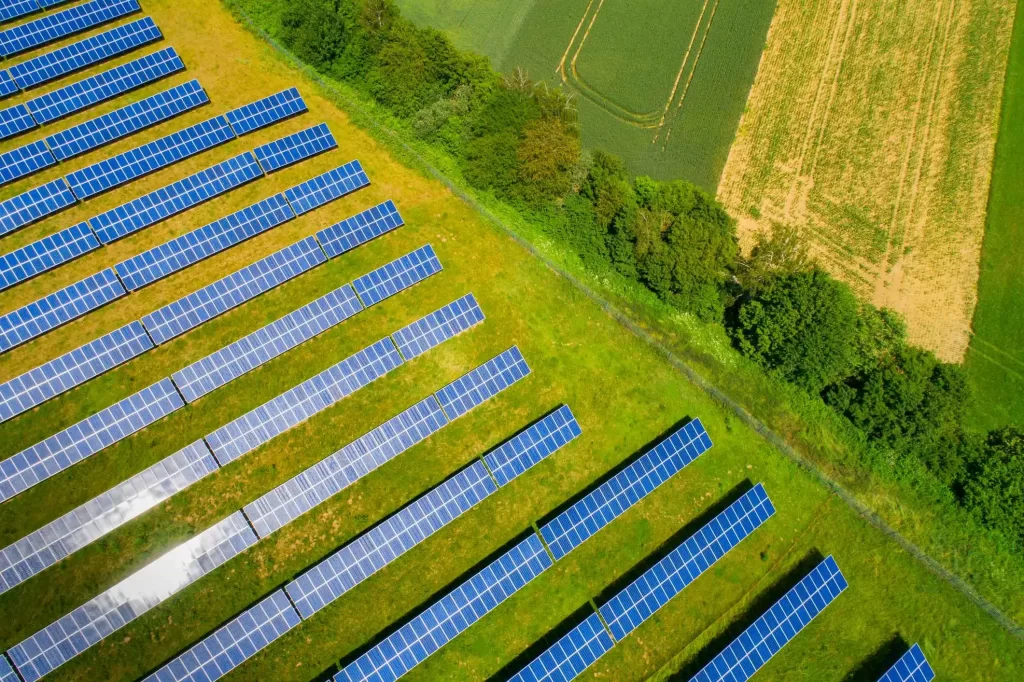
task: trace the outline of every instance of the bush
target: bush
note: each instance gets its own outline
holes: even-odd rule
[[[321,71],[327,70],[343,51],[346,40],[345,23],[338,11],[335,3],[330,0],[294,0],[286,4],[286,9],[282,17],[282,37],[286,45],[301,59]]]
[[[1000,531],[1017,542],[1024,543],[1024,432],[1011,426],[990,433],[976,472],[965,488],[965,503],[975,516],[987,526]]]

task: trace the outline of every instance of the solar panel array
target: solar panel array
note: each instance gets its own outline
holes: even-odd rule
[[[467,295],[392,334],[393,339],[406,360],[410,360],[449,339],[483,321],[484,315],[473,294]]]
[[[306,129],[272,142],[257,147],[253,150],[263,169],[269,173],[331,149],[337,147],[337,142],[325,122],[316,126]]]
[[[6,658],[0,654],[0,682],[21,682],[21,678],[17,674]]]
[[[19,104],[0,111],[0,140],[15,136],[27,130],[34,128],[38,125],[32,117],[28,107],[24,104]]]
[[[914,644],[909,651],[880,678],[878,682],[932,682],[935,678],[935,674],[918,644]]]
[[[316,237],[329,257],[336,257],[403,225],[404,221],[400,215],[393,201],[389,200],[381,204],[340,222],[316,233]]]
[[[358,161],[353,161],[309,180],[285,191],[286,197],[297,214],[301,215],[363,187],[369,185],[369,179]]]
[[[581,434],[580,427],[568,406],[563,406],[559,408],[513,438],[507,441],[483,458],[498,484],[504,486],[533,466],[570,442]]]
[[[86,458],[142,429],[185,405],[170,380],[166,378],[7,459],[0,463],[0,501],[6,500]]]
[[[0,593],[7,591],[138,516],[217,469],[218,465],[201,440],[179,451],[0,551]]]
[[[0,185],[32,174],[42,169],[56,164],[56,160],[43,141],[37,141],[0,155]]]
[[[19,25],[0,32],[0,55],[7,57],[26,51],[113,20],[140,10],[137,0],[94,0],[51,15],[47,15],[28,23]]]
[[[0,72],[0,98],[4,98],[17,92],[18,92],[18,88],[7,69],[2,69]]]
[[[593,613],[586,619],[561,638],[527,666],[510,679],[509,682],[568,682],[576,677],[612,648],[614,643],[597,613]]]
[[[98,642],[243,551],[256,542],[256,537],[239,511],[157,559],[116,585],[9,650],[9,654],[23,677],[29,682],[33,682]]]
[[[540,532],[556,559],[562,558],[681,470],[711,447],[711,442],[699,420],[693,420],[542,527]]]
[[[402,360],[390,338],[384,338],[296,386],[208,435],[206,440],[222,466],[234,460],[330,406],[402,364]]]
[[[36,337],[126,294],[125,290],[112,270],[107,269],[5,315],[0,318],[0,353]]]
[[[54,214],[77,201],[64,178],[58,178],[50,182],[25,192],[0,203],[0,236],[7,234],[49,215]]]
[[[530,370],[518,347],[514,346],[438,391],[436,395],[447,416],[451,419],[460,417],[489,398],[528,375]]]
[[[164,343],[290,279],[327,260],[312,237],[307,238],[285,248],[157,310],[143,317],[142,322],[157,345]]]
[[[294,87],[230,111],[225,115],[237,135],[241,136],[307,110],[306,104],[302,99],[297,89]]]
[[[9,21],[40,10],[40,5],[34,0],[4,0],[0,5],[0,21]]]
[[[355,290],[366,307],[370,307],[389,297],[442,270],[442,267],[431,245],[426,245],[372,272],[358,278],[353,283]]]
[[[0,257],[0,291],[76,258],[83,254],[99,248],[100,244],[86,222],[62,230]]]
[[[0,385],[0,422],[5,421],[34,407],[150,349],[153,345],[140,322],[135,321]]]
[[[695,676],[691,678],[691,682],[745,682],[840,594],[847,588],[847,582],[833,559],[830,555],[814,569]]]

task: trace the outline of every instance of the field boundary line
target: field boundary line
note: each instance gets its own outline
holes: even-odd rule
[[[678,118],[697,70],[701,57],[706,46],[707,41],[710,36],[716,15],[720,4],[720,0],[715,0],[715,2],[700,44],[691,69],[682,93],[676,106],[662,146],[662,151],[667,151],[669,141],[674,128],[674,123]],[[661,131],[659,128],[659,136]]]
[[[671,107],[674,100],[687,65],[693,46],[696,41],[698,33],[708,6],[711,0],[704,0],[700,15],[699,15],[676,77],[671,91],[663,109],[662,114],[658,123],[658,130],[652,143],[656,143]],[[717,0],[715,0],[717,6]]]
[[[241,18],[247,28],[271,47],[287,62],[316,84],[336,102],[351,108],[372,131],[389,139],[405,153],[406,159],[417,164],[419,169],[443,184],[455,196],[486,219],[554,273],[566,281],[599,306],[614,320],[658,352],[689,381],[759,434],[770,444],[840,498],[872,526],[884,533],[938,577],[946,581],[1018,639],[1024,640],[1024,628],[1012,620],[962,579],[955,575],[901,534],[840,484],[800,454],[781,437],[687,364],[663,343],[650,334],[631,318],[557,264],[485,206],[457,185],[404,140],[396,131],[383,123],[360,102],[346,94],[300,60],[259,26],[240,7],[232,6],[233,15]]]

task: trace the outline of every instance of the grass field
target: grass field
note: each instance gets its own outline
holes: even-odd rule
[[[975,312],[973,334],[966,362],[977,399],[973,419],[980,428],[993,428],[1009,423],[1024,427],[1024,335],[1024,309],[1019,303],[1024,267],[1024,251],[1020,248],[1024,233],[1024,187],[1021,182],[1024,151],[1024,18],[1017,14],[1004,95],[1001,126],[996,151],[978,291],[978,306]]]
[[[745,242],[775,222],[793,223],[810,239],[819,260],[868,299],[901,312],[908,320],[911,339],[950,361],[961,361],[967,349],[976,297],[978,265],[1015,0],[916,0],[896,4],[883,0],[780,0],[764,55],[718,195],[740,220]]]
[[[811,556],[834,554],[852,587],[759,675],[758,680],[844,680],[889,663],[893,638],[921,642],[943,680],[1018,680],[1024,667],[1024,644],[880,533],[678,373],[657,353],[435,182],[401,165],[324,96],[318,88],[235,22],[221,5],[190,0],[145,0],[145,5],[190,69],[173,80],[197,77],[211,94],[211,106],[67,164],[73,169],[287,86],[298,85],[311,112],[157,173],[0,241],[2,253],[263,142],[326,120],[339,141],[339,149],[259,181],[0,295],[4,312],[119,260],[349,160],[359,158],[373,181],[370,187],[227,251],[0,357],[1,382],[365,207],[392,197],[405,217],[407,227],[314,270],[52,402],[0,426],[0,458],[5,458],[369,270],[428,242],[436,247],[445,272],[347,322],[0,506],[0,546],[8,544],[349,354],[471,290],[489,318],[483,325],[398,369],[1,597],[0,648],[6,649],[160,555],[515,342],[533,369],[531,377],[238,557],[48,676],[52,680],[132,680],[145,674],[317,560],[560,403],[570,404],[584,429],[584,436],[272,645],[227,680],[314,680],[545,516],[682,420],[699,415],[717,445],[711,451],[409,675],[409,679],[475,680],[498,675],[547,633],[674,538],[678,541],[744,486],[763,481],[779,510],[777,516],[592,669],[585,679],[641,680],[670,664],[686,669],[713,650],[722,632],[741,624]],[[50,169],[25,186],[57,175]],[[111,103],[75,120],[117,107]]]
[[[685,178],[713,191],[717,185],[753,79],[775,5],[774,0],[689,0],[667,4],[658,0],[552,0],[545,2],[501,2],[497,0],[399,0],[398,4],[413,21],[445,30],[459,46],[487,55],[498,70],[508,73],[521,65],[535,78],[563,85],[577,95],[585,145],[609,150],[623,157],[633,171],[661,178]]]

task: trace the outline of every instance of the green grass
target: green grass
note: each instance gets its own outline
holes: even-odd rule
[[[973,323],[974,336],[965,362],[976,398],[972,419],[978,428],[989,429],[1008,424],[1024,427],[1024,328],[1024,308],[1019,301],[1024,281],[1024,250],[1020,247],[1024,236],[1024,186],[1021,182],[1021,160],[1024,156],[1024,19],[1018,6],[1004,92],[1000,127],[992,178],[978,292],[978,302]]]

